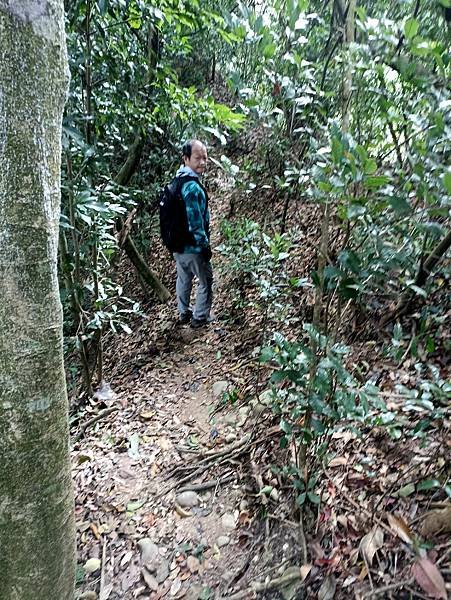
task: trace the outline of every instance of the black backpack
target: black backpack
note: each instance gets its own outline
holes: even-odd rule
[[[204,187],[200,183],[198,178],[193,176],[184,176],[182,177],[176,177],[168,184],[164,188],[161,194],[159,202],[160,230],[163,243],[170,252],[182,252],[185,246],[196,245],[195,239],[193,235],[189,230],[186,206],[181,194],[182,185],[190,181],[196,181],[205,193],[206,201],[206,207],[208,207],[208,196]]]

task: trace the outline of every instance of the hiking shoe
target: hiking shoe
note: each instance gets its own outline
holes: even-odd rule
[[[191,321],[193,314],[192,316],[192,311],[187,311],[187,312],[179,316],[179,323],[183,325],[187,324]]]
[[[205,319],[198,319],[194,318],[191,320],[190,327],[194,329],[198,329],[204,327],[208,324],[208,320],[204,318]]]

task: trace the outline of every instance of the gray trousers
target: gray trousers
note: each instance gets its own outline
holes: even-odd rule
[[[211,262],[204,259],[200,254],[194,253],[174,253],[174,257],[176,261],[177,275],[176,285],[177,301],[177,305],[180,315],[185,315],[190,309],[190,299],[194,277],[198,278],[198,287],[196,301],[193,313],[194,319],[208,319],[210,315],[210,311],[212,303],[212,294],[213,274]]]

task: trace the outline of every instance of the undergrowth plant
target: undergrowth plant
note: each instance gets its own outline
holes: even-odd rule
[[[269,234],[257,223],[248,219],[242,219],[235,222],[223,220],[221,230],[224,240],[219,250],[227,260],[225,269],[235,276],[235,295],[232,300],[233,308],[237,310],[247,307],[257,307],[264,315],[265,320],[282,320],[286,314],[288,294],[293,287],[298,285],[298,280],[294,281],[289,278],[285,268],[285,261],[288,257],[292,243],[288,234]],[[256,290],[256,294],[251,291]]]
[[[282,436],[280,442],[281,448],[292,447],[295,459],[285,472],[289,474],[298,493],[297,502],[301,506],[307,501],[318,503],[320,498],[313,490],[319,479],[318,470],[326,459],[330,438],[334,431],[345,426],[355,428],[355,424],[371,422],[375,414],[386,411],[385,405],[378,396],[379,389],[370,382],[361,385],[345,366],[345,358],[350,349],[342,344],[331,344],[328,337],[320,333],[309,323],[303,325],[303,340],[292,342],[279,333],[274,333],[272,343],[263,349],[260,359],[274,370],[270,378],[270,390],[264,395],[269,401],[272,410],[278,417]]]

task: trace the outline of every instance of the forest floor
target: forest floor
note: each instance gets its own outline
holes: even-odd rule
[[[321,503],[305,507],[301,526],[294,487],[273,468],[290,462],[290,447],[281,450],[278,420],[269,407],[259,401],[267,373],[258,365],[260,320],[251,311],[240,319],[230,318],[231,281],[221,268],[222,257],[215,253],[215,320],[205,329],[196,331],[178,324],[173,302],[170,307],[143,302],[145,316],[136,322],[133,333],[107,343],[105,372],[111,385],[103,385],[93,398],[78,408],[73,420],[73,456],[78,547],[77,599],[154,600],[161,598],[211,599],[216,598],[330,599],[355,598],[441,598],[450,570],[450,506],[443,489],[449,451],[449,419],[430,423],[427,439],[410,435],[422,414],[406,412],[406,399],[394,388],[397,382],[413,389],[417,384],[415,364],[406,357],[402,362],[381,358],[376,352],[379,342],[361,335],[353,344],[352,360],[375,377],[388,408],[407,425],[398,440],[384,428],[337,428],[331,439],[328,465],[320,465],[316,490]],[[296,268],[298,274],[308,270],[312,255],[319,228],[314,209],[299,216],[303,241]],[[218,180],[211,200],[216,221],[230,213],[231,190]],[[176,275],[170,262],[160,266],[168,282]],[[138,282],[128,273],[127,286],[136,290]],[[301,306],[312,304],[306,293],[299,301]],[[301,556],[304,535],[309,559]]]

